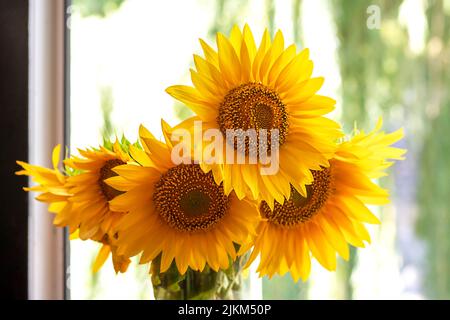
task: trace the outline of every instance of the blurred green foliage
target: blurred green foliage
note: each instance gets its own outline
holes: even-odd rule
[[[429,298],[438,299],[450,299],[450,239],[449,235],[450,225],[450,111],[450,96],[449,92],[450,76],[449,72],[450,68],[450,1],[429,0],[426,12],[429,29],[427,36],[427,51],[423,59],[423,64],[425,68],[423,105],[426,127],[424,137],[423,148],[420,159],[421,167],[418,185],[418,196],[420,207],[420,212],[417,224],[418,233],[427,243],[427,255],[423,264],[426,268],[423,285]]]
[[[113,124],[111,119],[111,115],[113,110],[114,101],[113,96],[113,91],[111,86],[105,86],[100,89],[101,107],[103,122],[103,124],[101,129],[101,133],[104,140],[109,141],[113,138],[115,132]]]
[[[418,170],[409,177],[420,181],[409,189],[417,188],[417,197],[411,196],[412,200],[416,201],[419,210],[416,224],[419,237],[424,240],[426,247],[425,259],[417,266],[421,271],[421,282],[426,298],[450,299],[450,239],[447,235],[450,225],[450,146],[450,97],[448,93],[450,62],[450,1],[440,0],[424,1],[427,18],[425,49],[419,53],[412,53],[410,47],[410,36],[405,25],[400,22],[399,15],[401,6],[405,4],[406,0],[385,0],[363,1],[330,0],[332,13],[336,26],[336,32],[339,42],[337,53],[342,82],[341,89],[344,128],[348,133],[356,120],[358,127],[368,129],[373,127],[373,119],[383,114],[386,128],[405,125],[407,129],[406,143],[410,149],[408,156]],[[357,251],[352,248],[350,262],[340,264],[338,274],[340,298],[352,299],[353,295],[352,275],[357,263]],[[283,297],[292,299],[295,295],[295,290],[284,277],[264,282],[264,297],[279,298]],[[371,5],[379,6],[381,14],[381,29],[370,29],[366,27],[368,15],[367,9]],[[300,7],[293,10],[294,26],[301,23],[294,21],[301,16],[296,12],[302,7],[293,0],[293,5]],[[297,42],[301,42],[299,29],[294,28],[294,37]],[[403,124],[396,123],[399,114],[403,115]],[[392,184],[392,180],[383,180],[383,184]],[[401,187],[402,182],[398,182],[397,187]],[[277,286],[286,289],[280,291]],[[282,296],[277,296],[274,292],[278,292]],[[399,207],[400,211],[408,209]],[[416,260],[420,252],[416,252]]]
[[[353,120],[357,120],[366,128],[374,115],[383,114],[388,127],[397,126],[394,115],[402,113],[407,132],[406,140],[409,150],[408,157],[411,164],[417,171],[408,173],[409,179],[418,179],[417,184],[411,187],[405,185],[405,189],[417,189],[410,198],[419,210],[416,225],[418,235],[425,243],[425,255],[419,265],[422,287],[427,298],[450,299],[450,239],[447,235],[450,228],[450,154],[450,97],[448,93],[450,61],[450,0],[431,0],[423,2],[427,19],[424,51],[413,53],[410,47],[410,38],[418,34],[409,35],[405,25],[399,22],[399,10],[406,0],[386,0],[370,1],[381,8],[382,18],[382,28],[378,31],[354,27],[365,22],[361,20],[368,5],[369,1],[350,2],[343,0],[333,0],[333,10],[335,17],[340,45],[338,54],[342,80],[343,114],[344,126],[351,127]],[[344,281],[350,283],[350,273]],[[412,253],[417,257],[421,253],[417,251]],[[403,182],[399,182],[396,187],[401,187]],[[400,211],[409,209],[399,207]],[[351,262],[346,268],[352,268]]]
[[[374,115],[380,115],[383,105],[391,110],[395,105],[394,101],[398,101],[400,90],[396,91],[396,82],[395,75],[387,73],[383,65],[390,55],[395,55],[391,59],[396,62],[398,58],[395,48],[404,48],[405,43],[400,41],[386,41],[381,30],[381,23],[385,29],[388,22],[396,19],[402,0],[396,0],[360,1],[352,2],[344,0],[332,0],[332,12],[336,27],[336,31],[339,42],[338,53],[338,58],[342,82],[341,89],[343,114],[342,115],[342,126],[348,134],[356,122],[359,128],[372,128]],[[337,275],[341,278],[342,298],[353,299],[353,289],[351,278],[357,263],[357,250],[351,246],[349,263],[342,263]],[[367,27],[368,9],[372,4],[380,8],[380,29],[371,29]],[[389,83],[390,93],[383,92],[384,87],[376,84]],[[394,28],[398,28],[398,24],[394,22]],[[386,99],[393,99],[391,102]]]
[[[332,12],[335,21],[337,35],[339,42],[338,56],[342,82],[343,114],[343,124],[346,131],[352,130],[355,120],[360,128],[370,128],[373,114],[380,113],[380,107],[385,106],[390,109],[394,102],[399,100],[398,94],[401,93],[396,76],[395,70],[389,70],[385,67],[386,62],[392,61],[396,64],[400,62],[402,58],[398,55],[397,49],[403,51],[407,44],[404,37],[404,31],[399,29],[397,20],[398,10],[402,0],[353,1],[339,0],[332,0]],[[366,26],[369,15],[367,11],[368,7],[373,5],[380,7],[380,29],[370,29]],[[384,30],[390,33],[384,38]]]
[[[299,48],[303,48],[303,44],[301,42],[301,41],[303,37],[302,30],[301,17],[301,10],[302,0],[292,0],[292,13],[293,33],[294,41]]]
[[[118,9],[122,4],[126,0],[73,0],[73,4],[77,11],[79,11],[82,17],[94,16],[105,17],[110,13]]]
[[[263,277],[263,298],[271,300],[306,300],[308,297],[308,282],[303,282],[300,279],[296,284],[290,274],[284,276],[280,276],[276,275],[270,279],[267,277]]]
[[[184,120],[194,115],[194,113],[188,108],[183,104],[177,101],[175,101],[173,106],[174,112],[176,116],[179,120]]]
[[[265,0],[265,9],[266,15],[267,27],[272,38],[274,36],[275,30],[275,18],[276,10],[275,1],[273,0]]]
[[[214,19],[209,31],[208,34],[209,37],[215,39],[217,32],[221,32],[225,34],[228,34],[234,24],[238,24],[242,19],[240,19],[240,14],[245,11],[248,4],[248,0],[215,0],[215,8]]]

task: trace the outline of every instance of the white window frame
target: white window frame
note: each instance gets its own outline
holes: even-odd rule
[[[66,4],[64,0],[29,0],[29,162],[34,164],[51,167],[51,156],[52,150],[55,145],[64,143],[64,108],[65,74],[64,58],[65,54],[65,8]],[[53,226],[53,215],[48,213],[48,206],[35,200],[34,195],[30,193],[29,212],[28,295],[30,299],[64,299],[66,290],[65,249],[64,230]]]

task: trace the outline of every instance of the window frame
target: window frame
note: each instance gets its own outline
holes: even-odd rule
[[[29,90],[28,113],[28,161],[34,164],[51,167],[51,156],[53,147],[58,144],[68,146],[69,142],[68,117],[69,103],[69,53],[67,49],[69,41],[69,31],[66,23],[69,12],[70,1],[38,0],[29,0]],[[29,194],[28,213],[28,299],[69,299],[68,277],[70,273],[68,266],[69,249],[67,245],[67,235],[65,231],[54,227],[52,215],[48,213],[48,206],[35,200],[33,194]]]

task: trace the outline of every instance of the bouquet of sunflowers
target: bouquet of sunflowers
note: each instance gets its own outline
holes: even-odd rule
[[[217,51],[200,39],[204,57],[194,55],[195,70],[191,70],[192,86],[177,85],[168,88],[167,92],[192,110],[196,115],[172,127],[162,120],[163,142],[143,126],[139,128],[139,142],[132,144],[126,140],[105,143],[100,147],[83,150],[64,159],[62,172],[59,164],[61,147],[57,146],[53,153],[53,168],[45,168],[18,161],[23,170],[16,173],[31,176],[36,185],[24,190],[40,192],[37,200],[49,203],[49,211],[55,214],[54,225],[68,228],[72,239],[92,240],[102,244],[93,267],[96,272],[111,254],[115,272],[126,272],[132,256],[139,255],[141,264],[148,263],[156,299],[219,299],[238,298],[243,271],[255,261],[260,276],[290,273],[295,281],[307,279],[310,273],[312,256],[327,270],[336,270],[336,252],[344,259],[349,259],[349,246],[362,247],[371,240],[364,224],[378,224],[379,220],[366,206],[388,204],[388,192],[372,181],[384,175],[392,160],[401,160],[406,151],[391,146],[403,136],[402,130],[386,134],[381,129],[381,119],[371,133],[355,130],[350,137],[344,137],[339,124],[325,116],[334,109],[335,100],[316,94],[323,83],[323,78],[311,78],[313,65],[307,49],[297,52],[295,45],[285,47],[283,35],[279,30],[272,40],[266,30],[258,47],[247,24],[242,30],[234,26],[229,37],[217,33]]]

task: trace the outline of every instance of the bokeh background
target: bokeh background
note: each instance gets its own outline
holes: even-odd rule
[[[370,228],[372,243],[367,249],[351,250],[350,262],[339,261],[336,273],[328,273],[315,262],[310,280],[296,283],[288,276],[259,280],[251,273],[252,284],[249,297],[274,299],[450,299],[450,112],[450,0],[159,0],[74,0],[69,10],[71,77],[70,133],[72,150],[101,142],[103,136],[110,137],[125,135],[131,140],[137,139],[137,128],[141,122],[159,136],[161,116],[173,125],[190,115],[189,111],[176,102],[163,91],[168,85],[190,83],[189,68],[193,66],[192,53],[200,53],[199,37],[212,41],[217,30],[228,34],[233,24],[250,25],[258,42],[265,27],[273,34],[279,28],[285,33],[286,43],[295,42],[299,48],[310,47],[310,55],[315,63],[314,75],[325,77],[326,81],[320,93],[337,99],[337,110],[330,116],[342,122],[345,132],[350,133],[356,121],[359,128],[370,131],[379,117],[383,116],[385,129],[389,132],[403,126],[407,136],[398,146],[408,149],[407,159],[391,168],[389,178],[383,178],[379,183],[391,190],[392,204],[374,210],[382,221],[382,225]],[[147,266],[132,265],[128,273],[116,276],[109,262],[98,274],[92,274],[91,267],[98,248],[97,244],[76,240],[71,242],[69,281],[72,299],[151,298],[152,294]]]

